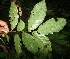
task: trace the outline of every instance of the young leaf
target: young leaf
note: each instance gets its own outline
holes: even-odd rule
[[[11,5],[9,13],[10,21],[12,31],[16,26],[18,22],[19,15],[18,14],[18,10],[14,2],[11,2]]]
[[[15,49],[18,56],[20,56],[20,55],[22,51],[21,47],[20,38],[18,34],[15,34],[14,39],[15,45]]]
[[[48,20],[44,23],[42,24],[44,25],[41,24],[38,29],[38,32],[42,34],[48,35],[49,34],[53,34],[53,32],[58,32],[63,29],[63,28],[66,24],[66,19],[62,18],[56,18],[58,19],[57,23],[54,18],[52,18]]]
[[[30,35],[30,34],[23,32],[22,35],[22,39],[23,43],[27,49],[33,53],[35,53],[39,50],[38,49],[36,42],[34,40],[33,36]]]
[[[42,1],[36,4],[31,12],[30,19],[29,17],[28,24],[28,30],[30,33],[32,29],[33,30],[37,28],[43,21],[46,15],[46,10],[47,12],[46,5],[45,1]]]
[[[17,31],[21,31],[25,28],[25,24],[20,18],[20,22],[19,22],[17,27]]]

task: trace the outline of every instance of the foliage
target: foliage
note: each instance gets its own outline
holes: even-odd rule
[[[28,21],[28,27],[27,31],[23,29],[27,28],[26,27],[24,21],[19,18],[18,11],[16,4],[13,2],[11,2],[11,5],[9,13],[10,20],[9,20],[11,27],[11,32],[10,30],[9,34],[7,34],[5,38],[7,39],[8,43],[12,40],[10,39],[14,39],[14,43],[15,45],[13,48],[12,46],[13,50],[10,52],[9,51],[7,52],[12,54],[12,57],[11,59],[16,57],[13,56],[14,55],[19,58],[23,56],[27,57],[25,58],[21,58],[24,59],[29,59],[25,53],[26,52],[32,53],[34,55],[34,59],[39,59],[37,58],[42,59],[43,59],[47,58],[48,54],[50,55],[52,55],[48,53],[51,52],[54,46],[55,49],[54,43],[53,45],[52,40],[53,42],[57,42],[58,44],[62,44],[64,45],[68,43],[64,40],[60,40],[65,38],[68,36],[60,34],[57,35],[57,33],[55,35],[55,32],[61,32],[59,31],[62,30],[66,24],[66,19],[62,18],[57,18],[57,22],[55,19],[56,18],[52,18],[48,20],[47,20],[44,22],[43,22],[45,18],[47,10],[45,0],[42,0],[42,1],[36,4],[31,12],[31,13],[30,17]],[[12,53],[13,51],[14,50],[14,53]],[[16,29],[16,31],[13,30]],[[68,47],[70,46],[68,45],[67,45]],[[14,49],[15,48],[15,51]],[[38,56],[40,57],[37,57]],[[9,47],[8,50],[9,48],[10,49]]]
[[[25,28],[25,24],[20,18],[20,22],[19,22],[17,27],[17,31],[21,31]]]
[[[30,19],[29,17],[28,24],[28,31],[32,32],[30,31],[33,30],[37,28],[43,21],[46,15],[46,10],[47,12],[46,5],[45,1],[42,1],[36,4],[31,12]]]
[[[53,17],[52,19],[50,19],[44,23],[42,24],[44,25],[40,25],[38,29],[38,32],[42,34],[48,35],[49,33],[52,34],[54,33],[52,32],[59,32],[61,29],[62,31],[62,29],[66,24],[66,19],[62,18],[56,18],[58,19],[57,23]]]
[[[18,14],[18,10],[14,2],[11,2],[11,5],[9,13],[11,14],[9,14],[10,20],[9,19],[11,26],[12,31],[14,28],[15,28],[18,22],[19,15]]]
[[[25,46],[25,48],[26,46],[28,50],[34,53],[37,52],[38,48],[36,43],[33,37],[34,36],[29,35],[31,34],[25,33],[23,31],[22,35],[22,39],[23,43]]]
[[[15,34],[14,39],[16,52],[18,56],[20,55],[22,51],[21,48],[20,38],[18,34]]]

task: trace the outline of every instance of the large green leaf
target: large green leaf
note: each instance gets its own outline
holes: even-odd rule
[[[47,38],[44,34],[39,34],[35,31],[33,32],[32,33],[32,34],[38,47],[38,49],[39,59],[46,59],[47,54],[48,56],[49,51],[52,51],[51,45],[51,41],[50,43],[48,36]]]
[[[29,17],[28,24],[28,30],[30,33],[32,29],[33,30],[37,28],[43,21],[46,15],[46,10],[47,12],[46,5],[45,1],[42,1],[36,4],[31,12],[30,19]]]
[[[18,22],[19,15],[18,14],[18,10],[14,2],[11,2],[11,5],[9,13],[10,21],[12,31],[16,26]]]
[[[36,43],[40,49],[40,52],[43,53],[47,54],[49,51],[52,51],[51,45],[51,41],[50,43],[48,36],[47,38],[44,34],[39,34],[35,31],[33,32],[32,33],[32,34],[34,38]]]
[[[58,32],[63,29],[63,28],[66,24],[66,19],[62,18],[56,18],[59,20],[57,21],[56,22],[54,18],[52,18],[48,20],[44,23],[42,24],[44,25],[41,24],[38,29],[38,32],[42,34],[48,35],[49,33],[52,34],[54,33],[52,32]]]
[[[33,53],[37,52],[38,50],[37,44],[36,43],[33,37],[33,36],[30,35],[30,34],[23,32],[22,35],[22,39],[23,43],[27,49]]]
[[[15,49],[18,56],[20,56],[20,55],[22,52],[20,40],[21,40],[18,34],[15,34],[14,39],[15,45]]]
[[[23,43],[28,50],[34,53],[36,53],[38,50],[39,48],[39,52],[47,54],[48,52],[52,50],[51,45],[51,41],[50,43],[49,38],[42,34],[38,34],[36,31],[32,33],[33,36],[30,35],[30,34],[23,32],[22,37],[22,39]]]
[[[25,24],[20,18],[20,22],[19,22],[17,27],[17,31],[21,31],[25,28]]]

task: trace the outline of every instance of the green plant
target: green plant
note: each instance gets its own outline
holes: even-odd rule
[[[12,36],[7,35],[6,36],[7,41],[9,42],[10,39],[14,39],[15,47],[12,49],[16,48],[14,49],[16,50],[14,56],[16,53],[16,57],[13,58],[20,58],[20,57],[23,53],[23,57],[25,52],[24,50],[23,47],[24,47],[29,51],[33,53],[34,55],[37,54],[39,55],[39,59],[45,59],[49,52],[52,51],[51,43],[48,36],[46,35],[52,34],[52,36],[54,32],[58,32],[63,29],[66,24],[66,19],[62,18],[57,18],[57,22],[55,19],[56,18],[52,18],[48,20],[45,22],[43,22],[46,15],[47,10],[45,0],[42,0],[42,1],[36,4],[31,12],[30,19],[29,17],[28,24],[28,30],[26,33],[25,29],[26,27],[24,22],[22,21],[24,20],[19,19],[18,10],[14,2],[11,2],[11,5],[9,13],[10,20],[9,21],[11,25],[11,29],[10,33],[11,31],[10,35]],[[14,31],[15,28],[16,31]],[[24,51],[24,53],[22,52]],[[12,35],[11,34],[12,32]]]

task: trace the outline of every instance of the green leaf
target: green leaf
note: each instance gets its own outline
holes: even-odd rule
[[[51,41],[50,43],[48,36],[47,38],[44,34],[39,34],[35,31],[33,32],[32,33],[32,34],[34,38],[36,43],[40,49],[40,52],[47,54],[49,51],[52,51],[51,45]]]
[[[50,43],[49,38],[42,34],[38,34],[35,30],[35,32],[32,32],[32,36],[33,35],[32,37],[30,34],[23,32],[22,35],[22,39],[23,43],[27,49],[33,53],[36,53],[38,50],[39,48],[39,52],[47,54],[49,51],[52,51],[51,45],[51,41]]]
[[[59,20],[57,21],[56,22],[54,18],[52,18],[48,20],[44,23],[42,24],[44,25],[41,24],[38,29],[38,33],[45,34],[45,35],[52,34],[54,33],[52,32],[58,32],[63,29],[63,28],[66,24],[66,19],[62,18],[56,18]]]
[[[34,40],[33,36],[30,35],[30,34],[23,32],[22,35],[22,39],[23,43],[27,49],[33,53],[37,52],[38,50],[38,48],[36,42]]]
[[[18,56],[20,56],[20,55],[22,52],[20,40],[21,40],[18,34],[15,34],[14,39],[15,45],[15,49]]]
[[[51,45],[51,41],[50,43],[48,36],[47,38],[44,34],[39,34],[35,31],[33,32],[32,33],[32,34],[38,47],[38,49],[39,59],[45,59],[49,52],[50,51],[52,51]]]
[[[6,35],[7,40],[9,43],[9,37],[10,36]]]
[[[56,29],[58,29],[58,30],[56,30],[58,32],[63,29],[64,26],[66,25],[66,19],[63,18],[57,18],[59,20],[57,21],[57,26]],[[58,29],[59,28],[59,29]]]
[[[28,30],[30,33],[32,29],[33,30],[37,28],[43,21],[46,15],[46,10],[47,12],[46,5],[45,1],[42,1],[36,4],[31,12],[30,19],[29,17],[28,24]]]
[[[14,2],[11,2],[11,5],[9,13],[10,21],[9,19],[11,26],[12,31],[16,26],[18,22],[19,15],[18,14],[18,10]]]
[[[25,28],[25,24],[20,18],[20,22],[19,22],[17,27],[17,31],[21,31]]]

